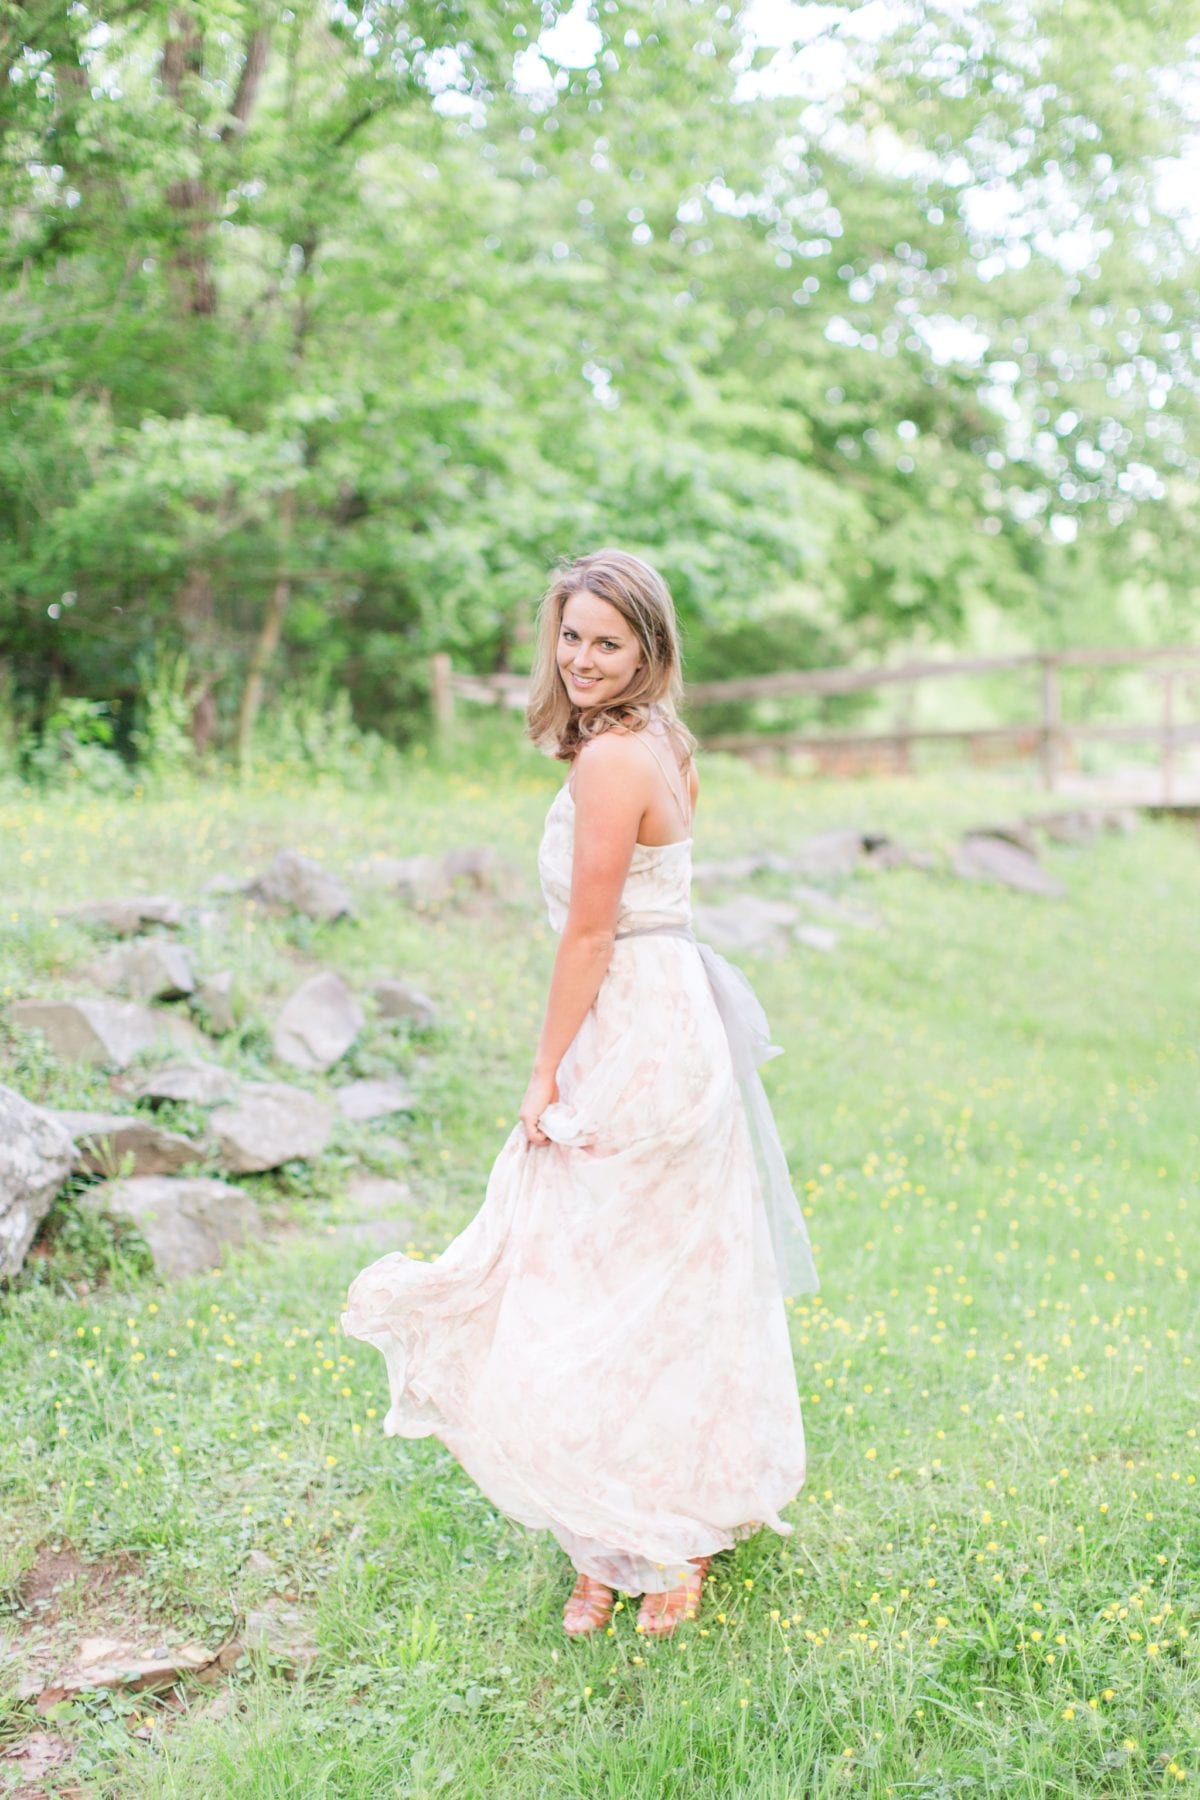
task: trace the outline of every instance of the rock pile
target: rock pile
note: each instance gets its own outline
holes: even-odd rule
[[[58,1191],[71,1174],[106,1178],[85,1192],[81,1205],[134,1224],[148,1245],[158,1268],[170,1279],[215,1265],[226,1247],[249,1240],[262,1229],[251,1195],[206,1171],[248,1176],[324,1154],[339,1120],[355,1125],[414,1109],[413,1091],[399,1075],[352,1080],[320,1093],[282,1081],[244,1081],[205,1055],[214,1036],[237,1029],[240,1013],[231,970],[196,973],[184,946],[168,935],[186,919],[182,903],[158,894],[94,901],[72,913],[94,930],[117,939],[82,971],[105,994],[21,998],[6,1009],[12,1024],[40,1033],[61,1060],[105,1067],[115,1096],[144,1110],[38,1108],[12,1090],[0,1088],[0,1279],[16,1273]],[[311,1076],[327,1076],[357,1043],[367,1022],[365,1008],[338,973],[325,968],[310,975],[286,998],[269,1029],[277,1061]],[[226,881],[221,887],[324,921],[354,916],[350,894],[336,873],[295,851],[284,851],[249,885]],[[424,992],[397,977],[376,982],[368,1003],[373,1016],[428,1028],[436,1022],[436,1006]],[[466,851],[438,862],[446,881],[487,884],[494,859],[491,851]],[[154,1119],[153,1110],[173,1103],[204,1110],[207,1120],[173,1131]],[[197,1024],[169,1004],[182,1000],[194,1011]]]

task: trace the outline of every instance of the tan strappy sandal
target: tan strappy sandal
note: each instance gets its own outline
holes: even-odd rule
[[[564,1608],[563,1617],[564,1629],[569,1636],[589,1635],[602,1629],[611,1621],[615,1600],[613,1590],[600,1581],[580,1572]]]
[[[659,1593],[648,1593],[643,1596],[636,1623],[638,1632],[648,1636],[665,1637],[670,1635],[686,1620],[693,1620],[697,1615],[702,1595],[704,1579],[713,1557],[707,1556],[689,1563],[689,1575],[686,1584],[678,1588]]]

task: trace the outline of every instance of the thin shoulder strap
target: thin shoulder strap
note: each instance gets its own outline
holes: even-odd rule
[[[633,734],[637,740],[643,742],[667,778],[669,786],[679,808],[685,824],[690,832],[692,821],[690,810],[684,803],[681,797],[678,784],[683,779],[681,769],[673,757],[675,780],[671,780],[671,775],[651,740],[649,732],[645,729]]]

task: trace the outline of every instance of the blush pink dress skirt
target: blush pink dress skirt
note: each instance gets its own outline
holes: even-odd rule
[[[782,1256],[761,1155],[763,1131],[781,1151],[756,1077],[760,1119],[755,1123],[710,976],[715,955],[690,936],[691,838],[660,846],[636,846],[622,895],[613,955],[594,1002],[558,1070],[559,1099],[542,1116],[550,1144],[531,1148],[519,1123],[498,1153],[478,1215],[435,1261],[386,1254],[353,1280],[342,1322],[347,1336],[378,1347],[386,1360],[390,1392],[386,1434],[440,1439],[498,1510],[527,1528],[551,1532],[577,1569],[632,1595],[677,1587],[684,1561],[726,1549],[764,1525],[783,1535],[794,1529],[779,1514],[805,1482],[805,1442],[784,1297],[790,1295],[817,1287],[800,1212],[788,1188],[792,1258]],[[575,804],[565,784],[548,810],[538,869],[551,923],[560,932],[568,914]]]

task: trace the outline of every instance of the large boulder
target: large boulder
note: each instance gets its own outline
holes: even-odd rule
[[[278,1015],[272,1033],[273,1048],[277,1057],[295,1067],[313,1072],[324,1072],[340,1059],[352,1045],[362,1029],[364,1021],[363,1012],[347,985],[336,972],[327,970],[310,976],[289,998]]]
[[[968,834],[954,852],[951,866],[954,874],[962,879],[1000,884],[1030,894],[1051,898],[1062,898],[1065,890],[1061,882],[1041,865],[1035,856],[1008,839],[984,834]]]
[[[280,1083],[245,1083],[234,1103],[211,1114],[210,1128],[217,1141],[223,1166],[235,1173],[253,1173],[275,1168],[289,1161],[315,1158],[323,1152],[332,1132],[335,1117],[329,1104],[303,1089]]]
[[[41,1031],[56,1054],[69,1061],[84,1061],[123,1069],[140,1054],[158,1045],[179,1050],[202,1049],[205,1039],[189,1021],[135,1002],[93,998],[45,999],[31,998],[14,1002],[9,1009],[10,1020],[25,1029]]]
[[[278,853],[270,866],[249,887],[249,893],[271,904],[296,910],[317,919],[326,921],[353,914],[354,908],[349,892],[338,876],[313,859],[295,850],[285,849]]]
[[[333,1096],[344,1117],[355,1122],[363,1122],[396,1113],[413,1111],[414,1105],[412,1092],[402,1077],[393,1077],[360,1079],[336,1089]]]
[[[411,984],[395,978],[387,978],[377,982],[371,991],[379,1016],[390,1019],[409,1019],[419,1027],[428,1028],[437,1023],[437,1010],[433,1001],[423,992]]]
[[[233,1099],[239,1080],[228,1071],[213,1063],[204,1061],[181,1061],[162,1065],[127,1081],[126,1091],[154,1102],[173,1101],[205,1106],[214,1106]]]
[[[8,1087],[0,1086],[0,1279],[7,1279],[20,1270],[37,1228],[71,1170],[73,1147],[69,1133],[55,1120]]]
[[[130,1221],[145,1240],[157,1269],[169,1279],[179,1279],[208,1270],[221,1262],[224,1251],[260,1234],[262,1218],[249,1194],[217,1179],[144,1176],[108,1181],[89,1190],[79,1201],[85,1208]]]
[[[193,993],[195,980],[187,953],[182,946],[165,939],[150,937],[115,946],[88,967],[87,974],[98,985],[112,992],[124,993],[136,1000],[147,1001],[180,998]]]
[[[184,1136],[161,1128],[151,1120],[134,1115],[106,1114],[98,1112],[55,1110],[49,1113],[70,1135],[75,1145],[73,1168],[78,1172],[110,1174],[130,1155],[133,1159],[131,1175],[171,1175],[201,1158],[204,1149]]]
[[[157,895],[98,900],[65,910],[72,916],[118,936],[132,936],[151,924],[175,927],[181,924],[184,910],[181,902],[168,896]]]

